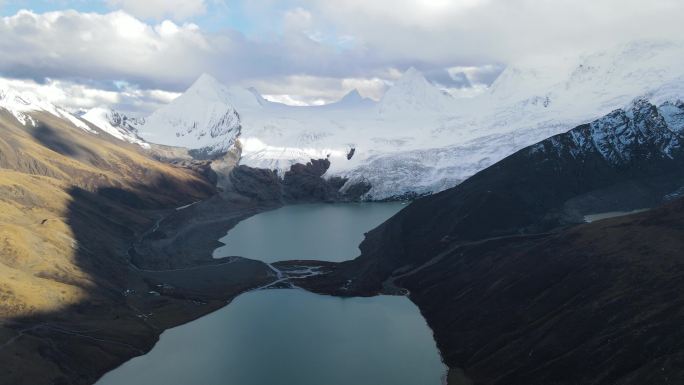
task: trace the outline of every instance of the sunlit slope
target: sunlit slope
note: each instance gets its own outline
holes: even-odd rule
[[[71,225],[75,215],[89,216],[89,204],[96,210],[107,206],[107,201],[123,203],[122,207],[153,208],[172,205],[189,199],[203,197],[212,189],[201,178],[187,171],[151,160],[133,146],[107,137],[86,132],[61,119],[45,114],[34,114],[33,118],[39,123],[35,127],[23,126],[10,114],[0,111],[0,313],[2,317],[13,318],[52,311],[83,300],[95,285],[91,270],[86,273],[76,255],[83,255],[84,246],[78,242]],[[75,204],[74,192],[80,189],[102,195],[102,202]],[[143,228],[149,224],[149,218],[131,210],[125,214],[130,223]],[[107,242],[107,234],[97,234],[98,227],[94,223],[92,230],[99,240]],[[113,258],[109,255],[92,255],[93,263],[107,265],[97,258]],[[74,212],[74,207],[82,207],[83,214]]]

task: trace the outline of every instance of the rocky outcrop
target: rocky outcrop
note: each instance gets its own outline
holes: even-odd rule
[[[347,180],[339,177],[325,178],[324,175],[330,166],[330,161],[326,159],[312,160],[306,164],[295,164],[282,177],[274,170],[259,169],[241,165],[234,168],[229,176],[230,183],[228,190],[260,201],[269,202],[294,203],[358,201],[370,188],[369,184],[359,183],[342,190]]]
[[[239,165],[233,169],[228,178],[229,181],[228,190],[253,199],[259,201],[278,201],[282,198],[281,185],[281,181],[276,172],[272,170],[253,168],[243,165]]]

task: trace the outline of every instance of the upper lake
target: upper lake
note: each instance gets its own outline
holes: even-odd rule
[[[269,263],[287,260],[317,260],[338,262],[353,259],[360,254],[359,246],[366,232],[376,227],[405,207],[405,203],[385,203],[304,204],[287,206],[271,211],[258,214],[241,222],[219,240],[226,245],[215,250],[213,256],[217,258],[235,256],[261,260]]]

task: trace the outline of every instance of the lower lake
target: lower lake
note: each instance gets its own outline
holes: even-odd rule
[[[407,298],[386,296],[344,299],[313,294],[302,290],[284,289],[270,289],[243,294],[226,307],[191,323],[164,332],[160,340],[151,352],[128,362],[99,381],[99,385],[331,385],[440,385],[445,371],[430,330],[414,305]]]

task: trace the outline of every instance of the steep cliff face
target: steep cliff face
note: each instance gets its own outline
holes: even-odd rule
[[[228,190],[260,201],[269,202],[294,203],[353,201],[359,201],[369,189],[370,185],[363,183],[358,183],[343,190],[347,180],[339,177],[323,178],[330,165],[329,159],[313,159],[306,164],[295,164],[281,177],[276,170],[259,169],[241,165],[233,169],[229,177],[230,181]]]

